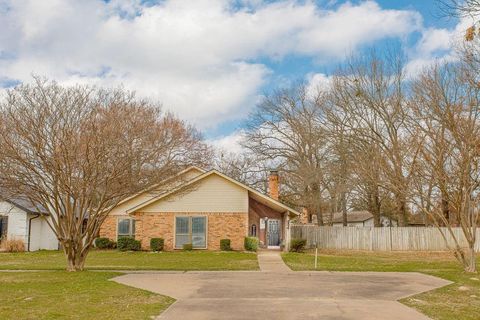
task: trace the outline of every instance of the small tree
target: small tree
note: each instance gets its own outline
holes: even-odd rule
[[[107,91],[85,86],[63,87],[53,82],[36,78],[34,85],[22,85],[7,92],[7,96],[0,106],[0,186],[4,191],[23,196],[33,203],[46,209],[50,215],[48,222],[61,244],[67,259],[69,271],[82,270],[88,253],[108,213],[121,200],[161,181],[188,163],[204,160],[209,153],[196,130],[170,115],[161,115],[159,108],[144,101],[136,100],[132,94],[121,90]]]

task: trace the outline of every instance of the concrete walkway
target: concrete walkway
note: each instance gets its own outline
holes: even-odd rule
[[[276,250],[275,251],[271,250],[260,250],[257,254],[258,261],[260,269],[263,272],[278,273],[282,273],[291,272],[290,268],[288,268],[281,257],[281,252]]]
[[[279,253],[259,252],[259,261],[261,272],[244,272],[240,271],[228,272],[167,272],[126,274],[112,279],[120,283],[173,297],[178,300],[157,319],[190,319],[203,320],[228,319],[239,320],[248,319],[283,320],[298,319],[373,320],[377,319],[402,320],[428,320],[426,316],[398,302],[398,299],[447,285],[449,281],[418,273],[333,272],[292,272],[281,261]]]

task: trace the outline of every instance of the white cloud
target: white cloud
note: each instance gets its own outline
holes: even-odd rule
[[[314,95],[319,91],[325,91],[323,92],[330,90],[332,83],[332,78],[323,73],[311,73],[306,76],[307,83],[307,88],[306,86],[307,93],[308,93],[313,96]]]
[[[244,148],[241,146],[241,142],[244,136],[244,132],[242,130],[238,130],[228,135],[209,140],[206,142],[214,147],[217,151],[222,152],[226,152],[236,154],[241,154]]]
[[[470,19],[461,19],[453,29],[437,28],[426,28],[422,30],[422,35],[420,39],[410,51],[410,59],[405,68],[407,76],[411,78],[416,76],[426,68],[437,62],[443,62],[454,61],[458,59],[455,52],[455,46],[463,41],[466,29],[471,25]]]
[[[204,129],[228,120],[237,119],[245,115],[254,104],[259,90],[266,82],[271,72],[260,59],[280,59],[287,55],[305,55],[321,59],[338,59],[354,48],[385,38],[405,36],[421,27],[421,17],[416,11],[383,9],[373,1],[342,5],[335,9],[323,9],[313,2],[288,0],[271,3],[254,0],[243,1],[247,7],[234,7],[233,1],[221,0],[166,0],[154,5],[142,5],[140,1],[60,0],[43,1],[33,0],[0,0],[0,68],[3,77],[29,82],[32,73],[44,75],[64,83],[80,82],[93,83],[103,86],[115,86],[122,84],[127,88],[162,102],[166,108]]]

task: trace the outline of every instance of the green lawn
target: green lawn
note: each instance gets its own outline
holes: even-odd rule
[[[0,272],[0,319],[92,319],[92,314],[97,319],[150,319],[159,314],[175,300],[171,298],[126,286],[108,280],[120,273],[87,271],[71,273],[64,271],[66,262],[62,251],[40,251],[28,253],[0,253],[0,270],[49,270],[41,272]],[[255,253],[194,251],[190,252],[126,252],[93,250],[87,258],[86,268],[92,270],[237,270],[258,270],[257,258]]]
[[[386,271],[419,272],[440,277],[454,282],[454,284],[435,290],[401,300],[402,303],[415,308],[434,319],[478,320],[480,316],[480,274],[466,274],[450,253],[433,253],[399,252],[389,253],[322,251],[319,255],[317,270],[342,271]],[[314,256],[309,254],[285,253],[282,258],[292,270],[314,270]],[[480,267],[480,256],[478,262]]]
[[[255,253],[240,252],[214,252],[210,251],[172,252],[122,252],[114,250],[104,251],[96,250],[92,250],[87,257],[86,265],[86,269],[94,270],[258,270],[258,265],[257,258]],[[64,270],[66,266],[66,262],[63,252],[59,251],[40,251],[36,252],[14,253],[0,253],[0,270],[18,270],[22,269],[27,270]]]
[[[159,314],[175,300],[171,298],[126,286],[107,280],[119,274],[111,272],[81,272],[71,273],[63,271],[47,271],[45,272],[0,272],[0,319],[116,319],[151,319]]]

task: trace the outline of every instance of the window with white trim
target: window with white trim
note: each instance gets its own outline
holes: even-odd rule
[[[184,244],[192,244],[192,248],[202,249],[206,249],[206,230],[207,220],[206,216],[177,216],[175,222],[175,249],[182,249]]]
[[[128,237],[135,237],[135,220],[131,218],[120,218],[119,220],[118,218],[117,237],[117,241],[119,238]]]

